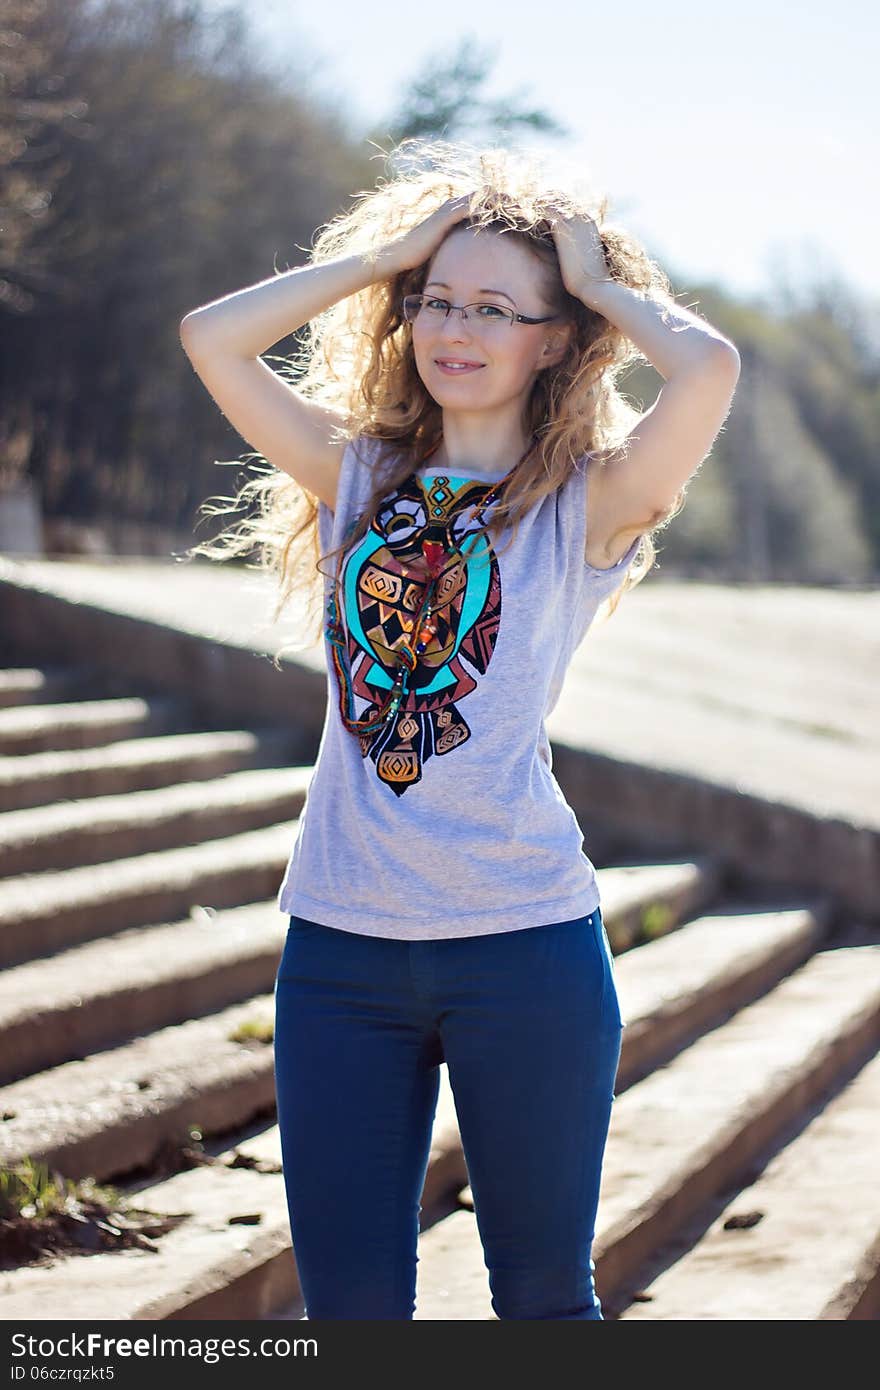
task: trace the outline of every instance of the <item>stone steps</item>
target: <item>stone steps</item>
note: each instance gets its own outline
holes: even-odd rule
[[[205,903],[217,909],[266,899],[277,890],[296,830],[295,820],[180,847],[99,863],[0,880],[0,964],[5,968],[118,930],[184,917]]]
[[[44,667],[22,667],[0,671],[0,709],[43,703],[66,703],[77,699],[106,698],[111,684],[115,684],[89,666],[56,665]],[[115,694],[123,694],[123,682],[119,681]],[[131,685],[127,680],[124,685]]]
[[[9,1164],[25,1156],[51,1163],[69,1175],[111,1179],[145,1163],[173,1133],[179,1108],[185,1097],[197,1101],[209,1072],[214,1087],[235,1089],[240,1079],[239,1049],[227,1046],[227,1035],[243,1018],[271,1014],[274,979],[284,942],[285,920],[268,903],[226,912],[204,926],[191,921],[113,937],[7,971],[0,984],[0,1052],[19,1075],[0,1091],[5,1111],[15,1113],[0,1129],[0,1161]],[[768,987],[789,962],[804,957],[821,928],[809,912],[731,918],[738,928],[728,934],[726,952],[711,944],[712,922],[694,921],[651,947],[665,947],[664,990],[681,988],[672,998],[657,993],[657,975],[648,980],[638,950],[623,956],[633,978],[635,999],[624,1036],[620,1072],[622,1078],[658,1063],[673,1043],[729,1011],[732,1001]],[[265,1103],[264,1082],[271,1081],[271,1055],[258,1052],[248,1065],[258,1111]],[[213,1123],[201,1112],[194,1117],[205,1136],[247,1123],[253,1116],[231,1111]],[[142,1103],[144,1077],[151,1077],[149,1113],[142,1116],[134,1157],[126,1148],[134,1114]],[[247,996],[249,979],[266,992]]]
[[[697,1315],[702,1319],[747,1320],[876,1320],[880,1315],[880,1184],[877,1179],[877,1117],[880,1112],[880,1055],[876,1055],[749,1184],[726,1201],[707,1226],[705,1219],[683,1250],[666,1251],[663,1270],[639,1287],[638,1296],[620,1314],[621,1319],[690,1319]]]
[[[283,730],[210,731],[127,739],[102,747],[56,751],[52,750],[0,759],[0,813],[15,812],[63,801],[122,794],[172,786],[179,781],[207,780],[248,768],[287,763],[286,750],[290,740]]]
[[[8,967],[0,977],[0,1084],[119,1043],[138,1034],[200,1016],[259,992],[272,991],[287,924],[273,899],[220,910],[198,908],[179,920],[125,929]],[[698,898],[709,892],[712,876],[689,865],[665,865],[607,872],[606,907],[614,936],[630,933],[636,912],[634,891],[641,875],[644,901],[656,912],[664,908],[666,931],[671,931]]]
[[[625,1292],[628,1278],[719,1191],[747,1185],[766,1148],[785,1139],[806,1108],[819,1104],[854,1071],[871,1081],[864,1057],[876,1049],[880,1030],[880,947],[874,945],[820,950],[761,997],[687,1045],[671,1060],[618,1092],[607,1151],[594,1256],[600,1295],[609,1307]],[[52,1310],[82,1308],[66,1316],[94,1317],[94,1300],[106,1288],[100,1267],[146,1259],[141,1278],[124,1269],[117,1284],[107,1268],[107,1314],[114,1317],[299,1317],[282,1175],[209,1166],[131,1189],[149,1210],[190,1213],[188,1222],[161,1240],[159,1256],[136,1251],[91,1256],[86,1293],[73,1256],[43,1268],[25,1268],[0,1276],[5,1316],[53,1316]],[[481,1248],[472,1211],[452,1210],[421,1233],[417,1318],[493,1318]],[[209,1128],[211,1107],[249,1093],[254,1103],[271,1095],[271,1049],[228,1043],[227,1031],[248,1011],[272,1009],[270,995],[241,1008],[173,1030],[187,1053],[198,1038],[201,1078],[188,1121]],[[467,1178],[445,1066],[423,1207],[427,1213],[464,1188]],[[618,986],[630,1028],[641,1022],[640,993],[650,1011],[642,947],[617,960]],[[149,1069],[155,1104],[177,1105],[178,1123],[188,1120],[178,1087],[167,1083],[157,1051],[166,1041],[156,1036],[129,1057]],[[124,1118],[126,1088],[137,1078],[120,1056],[112,1073],[117,1090],[117,1141],[133,1144],[141,1123],[137,1098],[129,1091],[131,1114]],[[849,1269],[849,1307],[857,1308],[877,1277],[876,1228],[864,1221],[862,1271]],[[268,1123],[258,1134],[217,1153],[278,1161],[278,1127]],[[84,1095],[72,1087],[73,1072],[87,1063],[66,1066],[66,1127],[80,1120],[79,1157],[87,1160],[88,1135],[83,1132]],[[812,1260],[813,1297],[840,1315],[839,1266],[848,1265],[844,1253],[826,1281]],[[693,972],[688,935],[690,923],[660,945],[678,947],[684,977]],[[797,932],[797,913],[779,921],[783,951],[790,951]],[[811,1192],[809,1165],[801,1171],[801,1196],[789,1194],[794,1210]],[[2,1090],[3,1109],[22,1097],[23,1085]],[[236,1059],[223,1079],[214,1064],[224,1051]],[[60,1094],[59,1075],[46,1085],[44,1105]],[[258,1212],[260,1219],[248,1230],[232,1220]],[[719,1268],[717,1297],[735,1271]],[[93,1111],[92,1144],[106,1119]],[[213,1030],[213,1055],[201,1045]],[[127,1167],[137,1155],[131,1147],[123,1159]]]
[[[0,822],[0,872],[5,877],[82,866],[206,841],[300,816],[312,768],[279,768],[248,769],[216,779],[177,783],[171,786],[40,806],[5,814]]]
[[[597,1287],[606,1318],[620,1316],[710,1318],[874,1316],[880,1279],[880,1221],[876,1177],[876,1120],[864,1097],[876,1096],[880,1023],[880,945],[820,951],[771,992],[683,1050],[678,1057],[617,1095],[607,1147],[593,1253]],[[675,1265],[659,1278],[652,1303],[630,1302],[644,1287],[632,1279],[661,1248],[673,1260],[672,1240],[722,1192],[734,1192],[731,1210],[750,1210],[771,1197],[754,1200],[753,1173],[771,1146],[781,1145],[774,1186],[783,1188],[789,1219],[774,1230],[768,1222],[754,1259],[738,1254],[731,1232],[715,1240],[711,1273],[704,1258],[679,1275]],[[421,1235],[416,1319],[494,1318],[474,1212],[458,1209]],[[816,1123],[809,1150],[786,1143],[810,1106],[818,1106],[855,1071],[856,1080]],[[859,1147],[851,1191],[841,1176],[843,1138],[835,1117],[849,1113],[849,1142]],[[802,1218],[822,1187],[817,1211],[829,1213],[822,1240],[817,1245],[817,1221]],[[849,1202],[849,1215],[838,1235],[833,1214]],[[625,999],[628,958],[618,962],[619,987]]]
[[[90,1254],[87,1273],[76,1255],[0,1272],[0,1294],[5,1318],[126,1319],[297,1319],[303,1316],[280,1163],[271,1042],[233,1040],[240,1023],[273,1017],[273,985],[288,923],[274,901],[311,770],[290,762],[291,732],[277,729],[192,731],[185,701],[123,690],[87,671],[20,669],[0,683],[0,837],[0,1167],[28,1156],[74,1176],[109,1181],[146,1209],[182,1215],[155,1249]],[[771,902],[727,893],[723,868],[711,855],[648,864],[635,854],[629,864],[598,870],[625,1027],[593,1256],[605,1317],[876,1317],[880,1238],[871,1174],[880,1036],[880,943],[869,931],[836,932],[834,902],[814,892]],[[416,1319],[494,1319],[448,1072],[444,1064],[423,1206]],[[753,1226],[724,1229],[725,1216],[761,1209],[769,1215]],[[201,1137],[202,1162],[179,1169],[194,1131]],[[845,1143],[859,1156],[840,1182]],[[816,1260],[817,1233],[824,1214],[824,1258]]]
[[[187,712],[187,703],[178,696],[152,696],[89,700],[57,704],[34,704],[0,709],[0,756],[14,756],[50,750],[78,749],[105,746],[119,739],[176,731],[190,716]]]

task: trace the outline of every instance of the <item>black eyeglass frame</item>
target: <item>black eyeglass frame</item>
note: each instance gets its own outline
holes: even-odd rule
[[[480,307],[489,302],[481,301],[463,306],[454,305],[440,296],[430,296],[425,293],[406,295],[402,302],[404,318],[407,322],[413,322],[407,317],[406,310],[407,301],[420,300],[419,310],[422,306],[422,301],[433,300],[447,304],[445,318],[454,310],[461,312],[466,321],[468,309]],[[539,324],[559,319],[559,315],[536,317],[526,316],[504,306],[493,304],[488,307],[506,311],[514,314],[513,320],[507,319],[511,325],[515,322],[522,322],[528,324]]]

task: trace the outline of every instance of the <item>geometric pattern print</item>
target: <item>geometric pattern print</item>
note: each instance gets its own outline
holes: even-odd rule
[[[345,558],[339,590],[354,698],[366,703],[357,711],[358,719],[375,715],[392,687],[396,670],[395,653],[422,604],[430,576],[421,548],[424,540],[438,541],[444,549],[461,549],[464,557],[448,556],[435,588],[432,618],[436,630],[410,673],[409,686],[394,715],[377,732],[358,735],[363,757],[372,759],[378,778],[400,797],[419,780],[432,757],[450,755],[472,736],[461,707],[489,666],[497,639],[501,612],[501,583],[498,563],[488,534],[477,534],[490,516],[495,498],[478,518],[474,511],[492,485],[440,473],[422,479],[415,475],[383,501],[369,531]]]

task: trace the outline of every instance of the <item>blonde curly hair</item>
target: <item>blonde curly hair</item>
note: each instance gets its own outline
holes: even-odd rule
[[[551,228],[551,216],[591,216],[597,225],[611,277],[652,298],[671,303],[671,282],[630,233],[607,222],[608,200],[556,187],[535,155],[510,148],[475,148],[459,143],[407,138],[385,154],[391,177],[379,177],[376,188],[356,193],[351,207],[318,229],[310,259],[312,265],[359,253],[371,264],[381,248],[421,222],[450,198],[471,193],[470,217],[457,225],[512,235],[528,248],[540,269],[542,291],[552,311],[575,325],[563,359],[537,374],[525,409],[524,430],[534,444],[501,491],[486,527],[495,543],[506,524],[512,526],[511,545],[525,513],[563,485],[586,453],[603,462],[618,449],[641,416],[617,390],[617,377],[644,355],[615,325],[565,290]],[[272,576],[278,587],[273,623],[295,592],[305,604],[306,633],[301,641],[285,643],[277,652],[310,648],[321,639],[325,595],[322,564],[358,542],[370,527],[384,497],[407,480],[442,439],[442,411],[419,376],[402,300],[422,290],[432,257],[422,265],[375,282],[341,300],[303,327],[304,342],[290,358],[278,358],[302,395],[339,413],[345,420],[338,437],[352,441],[362,435],[389,442],[374,467],[374,487],[351,537],[324,556],[319,552],[318,500],[292,477],[253,453],[253,474],[232,498],[209,498],[199,510],[207,517],[249,510],[245,517],[185,553],[223,559],[257,554],[256,568]],[[607,616],[652,567],[657,552],[651,536],[684,506],[684,489],[643,538],[621,584],[607,602]]]

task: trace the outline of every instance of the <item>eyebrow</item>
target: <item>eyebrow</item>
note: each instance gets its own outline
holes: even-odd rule
[[[476,292],[482,294],[492,294],[508,298],[515,307],[515,302],[510,295],[503,291],[495,289],[485,288],[481,288]],[[443,288],[452,289],[446,282],[431,281],[426,284],[425,289],[430,285],[436,285]]]

